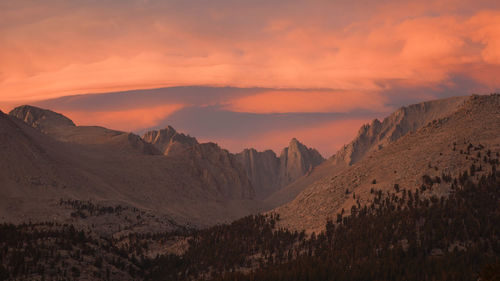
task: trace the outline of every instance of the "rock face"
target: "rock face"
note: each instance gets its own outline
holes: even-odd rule
[[[500,94],[485,96],[477,96],[433,101],[401,109],[385,119],[401,125],[387,127],[392,129],[384,131],[384,122],[363,127],[360,131],[363,137],[356,139],[351,147],[356,147],[361,143],[360,139],[372,144],[382,140],[387,141],[380,149],[368,150],[367,154],[355,163],[334,174],[327,175],[309,185],[292,201],[273,210],[279,213],[283,224],[294,229],[305,229],[311,231],[317,231],[323,229],[327,219],[334,219],[344,209],[347,215],[352,206],[369,204],[374,197],[374,190],[381,190],[384,195],[389,191],[394,192],[396,183],[401,189],[414,190],[420,188],[426,178],[436,179],[430,188],[420,196],[446,195],[450,192],[452,183],[437,179],[447,176],[456,177],[460,174],[470,170],[472,165],[487,167],[482,172],[492,171],[488,163],[496,163],[500,150]],[[404,131],[409,132],[408,128],[416,130],[401,137]],[[357,159],[351,152],[351,159]],[[490,155],[489,160],[483,156]],[[478,180],[481,175],[475,175]]]
[[[273,151],[269,150],[259,152],[252,148],[250,149],[246,149],[236,155],[237,159],[241,163],[245,170],[247,175],[255,189],[256,198],[260,199],[265,197],[272,193],[280,187],[280,160]]]
[[[357,136],[353,141],[342,148],[334,157],[335,162],[344,162],[349,165],[351,165],[359,161],[368,154],[373,151],[379,150],[409,133],[413,132],[426,125],[430,122],[448,115],[453,112],[465,102],[468,97],[455,97],[446,99],[432,101],[416,104],[401,108],[386,118],[381,123],[378,119],[374,119],[370,124],[363,125],[360,129]]]
[[[302,144],[297,139],[293,138],[290,142],[288,147],[284,148],[280,155],[280,186],[285,186],[301,177],[312,170],[316,166],[322,163],[325,159],[315,149],[309,148]]]
[[[284,148],[278,158],[274,152],[269,150],[262,152],[258,152],[254,149],[246,149],[242,152],[237,154],[237,157],[244,167],[249,178],[255,188],[256,197],[260,199],[265,198],[283,187],[291,183],[310,172],[313,168],[322,163],[325,159],[315,149],[309,148],[304,145],[294,138],[290,142],[288,147]]]

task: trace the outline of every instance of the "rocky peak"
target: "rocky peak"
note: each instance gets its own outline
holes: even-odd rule
[[[17,118],[23,121],[33,128],[36,128],[45,133],[52,128],[57,127],[66,126],[70,126],[74,127],[75,125],[73,121],[61,114],[52,111],[31,106],[27,105],[23,105],[16,108],[11,111],[9,115]]]
[[[350,143],[346,145],[333,156],[335,162],[344,162],[349,165],[351,165],[361,160],[364,156],[373,151],[379,150],[409,133],[413,132],[433,121],[444,117],[463,105],[468,97],[454,97],[440,100],[425,102],[404,107],[402,107],[386,118],[381,123],[378,119],[374,119],[370,124],[366,124],[361,127],[355,139]]]
[[[302,144],[297,139],[293,138],[287,147],[283,149],[279,157],[271,150],[259,152],[254,149],[246,149],[236,155],[238,160],[244,167],[251,182],[254,187],[257,198],[265,198],[274,192],[303,176],[324,161],[323,157],[314,149],[309,148]]]
[[[165,129],[150,131],[144,134],[142,138],[144,141],[149,143],[153,145],[164,154],[169,156],[181,154],[185,151],[194,146],[198,144],[198,141],[194,138],[188,135],[182,133],[178,133],[173,127],[167,126]]]
[[[283,149],[280,155],[280,185],[284,186],[292,182],[301,177],[310,171],[316,166],[322,163],[324,159],[317,150],[307,147],[298,141],[297,139],[293,138],[290,142],[288,147]]]
[[[198,175],[206,189],[215,194],[222,194],[228,198],[241,199],[248,199],[254,197],[254,190],[240,162],[236,160],[236,156],[221,148],[215,143],[200,143],[193,137],[177,132],[172,126],[168,126],[164,129],[151,131],[144,134],[142,138],[145,142],[151,144],[162,153],[166,156],[182,161],[186,161],[190,164],[190,168]]]

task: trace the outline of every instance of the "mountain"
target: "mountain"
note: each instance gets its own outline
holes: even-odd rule
[[[290,142],[288,147],[284,148],[278,158],[274,152],[270,150],[259,152],[254,149],[246,149],[236,155],[238,159],[243,165],[250,180],[255,188],[257,198],[265,198],[310,172],[315,167],[322,163],[325,159],[315,149],[309,148],[302,144],[297,139],[293,138]]]
[[[28,105],[24,105],[16,108],[11,111],[9,115],[23,121],[30,126],[58,140],[65,142],[76,143],[84,145],[94,145],[105,146],[109,149],[116,149],[125,150],[130,152],[134,151],[140,153],[153,155],[161,153],[151,145],[145,142],[138,136],[134,134],[112,130],[96,126],[76,126],[72,120],[58,113],[48,110]]]
[[[246,149],[236,155],[237,159],[241,163],[245,170],[247,175],[255,189],[256,197],[260,199],[265,197],[272,193],[280,187],[280,160],[273,151],[269,150],[259,152],[252,148],[250,149]]]
[[[309,148],[302,144],[297,139],[293,138],[290,142],[288,147],[283,150],[280,155],[280,185],[284,186],[294,181],[300,177],[311,171],[314,167],[322,163],[325,159],[315,149]]]
[[[194,138],[184,134],[178,133],[175,129],[169,126],[167,128],[160,130],[149,131],[142,136],[142,139],[146,142],[151,144],[159,150],[163,154],[168,156],[179,155],[183,156],[187,150],[194,146],[199,145],[198,141]]]
[[[354,140],[345,146],[334,155],[334,162],[344,162],[349,165],[356,163],[362,159],[368,154],[373,151],[379,150],[409,133],[414,132],[420,128],[435,120],[440,119],[456,111],[467,99],[467,97],[453,97],[451,98],[424,102],[400,108],[382,121],[375,119],[370,123],[362,126]]]
[[[371,153],[379,150],[396,141],[400,138],[416,131],[434,120],[442,118],[450,114],[455,111],[464,104],[468,97],[453,97],[445,99],[424,102],[417,104],[402,107],[381,121],[375,119],[369,124],[365,124],[360,128],[357,136],[349,143],[343,147],[331,157],[319,165],[309,173],[297,179],[271,195],[265,200],[267,206],[276,207],[284,204],[294,199],[303,190],[316,181],[329,176],[334,176],[348,167],[358,162]]]
[[[221,176],[232,174],[231,177],[242,177],[241,172],[245,173],[253,188],[257,199],[261,199],[265,198],[278,190],[308,173],[315,167],[324,161],[324,158],[314,149],[307,147],[294,138],[290,141],[289,146],[283,149],[279,158],[274,152],[270,150],[259,152],[252,148],[247,149],[237,154],[232,154],[212,143],[201,144],[193,137],[178,132],[170,126],[163,129],[146,132],[142,137],[144,141],[151,144],[167,157],[177,157],[193,159],[198,163],[205,162],[204,166],[214,168]],[[227,170],[223,167],[231,167]]]
[[[445,195],[450,192],[450,183],[443,179],[457,176],[471,169],[481,169],[481,163],[498,157],[500,150],[500,94],[486,96],[476,96],[428,102],[408,107],[416,113],[414,118],[403,118],[402,113],[410,114],[409,109],[402,109],[390,116],[388,120],[408,120],[398,124],[414,124],[409,129],[402,126],[387,126],[394,129],[388,138],[381,129],[382,125],[373,125],[361,128],[362,136],[377,135],[375,141],[367,142],[373,144],[387,144],[376,148],[362,150],[368,154],[352,165],[334,174],[324,177],[309,185],[292,201],[274,210],[283,218],[283,225],[296,229],[318,230],[323,227],[327,219],[334,218],[344,210],[347,215],[353,205],[359,204],[362,206],[373,201],[376,191],[393,191],[395,187],[412,190],[417,188],[432,189],[431,195]],[[410,132],[425,121],[432,120],[416,131]],[[341,159],[357,159],[354,152],[350,156],[345,158],[343,153]],[[402,137],[397,137],[404,131],[408,132]],[[370,128],[378,134],[369,134]],[[358,145],[350,145],[354,148]],[[431,116],[426,116],[426,112]]]
[[[29,219],[36,221],[51,218],[56,221],[96,225],[100,231],[117,232],[124,227],[138,231],[142,229],[149,231],[175,228],[178,223],[200,226],[229,221],[257,211],[259,205],[253,198],[254,191],[243,169],[230,153],[212,143],[195,145],[188,150],[189,157],[166,155],[152,144],[133,134],[106,129],[101,127],[77,126],[66,117],[48,110],[27,106],[12,110],[9,116],[2,114],[1,141],[3,156],[0,160],[0,165],[4,168],[0,180],[0,192],[5,203],[0,206],[0,215],[4,221],[20,222]]]
[[[34,118],[16,118],[0,113],[0,215],[3,221],[15,221],[18,225],[0,224],[0,246],[4,248],[0,265],[0,279],[47,279],[72,276],[91,280],[302,280],[492,280],[500,273],[498,240],[500,212],[500,171],[500,94],[433,101],[405,107],[382,121],[363,126],[358,137],[348,146],[352,152],[339,154],[313,167],[314,152],[301,146],[295,139],[278,158],[272,151],[258,152],[250,148],[244,151],[248,166],[241,165],[241,155],[233,155],[213,143],[201,144],[194,138],[178,133],[171,127],[145,134],[143,141],[158,152],[153,155],[122,147],[111,141],[88,143],[57,138],[33,125],[45,123]],[[258,200],[251,199],[252,176],[260,174],[261,183],[279,183],[284,162],[289,176],[307,173],[265,199],[288,190],[300,193],[294,200],[265,214],[250,215],[227,224],[217,224],[245,213],[256,213]],[[185,229],[178,225],[182,218],[191,222],[216,224],[204,229]]]
[[[234,156],[226,150],[221,148],[216,143],[199,143],[195,138],[179,133],[169,125],[166,129],[151,131],[144,134],[142,138],[145,142],[152,145],[167,157],[182,160],[188,160],[192,167],[198,171],[207,185],[215,185],[219,191],[233,198],[240,196],[244,198],[252,199],[254,196],[254,190],[243,168]]]

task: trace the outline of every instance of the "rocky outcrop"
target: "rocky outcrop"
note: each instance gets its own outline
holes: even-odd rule
[[[290,142],[288,147],[284,148],[278,158],[273,151],[268,150],[263,152],[259,152],[254,149],[246,149],[242,152],[237,154],[238,159],[245,169],[250,180],[255,189],[256,197],[261,199],[266,197],[310,172],[313,168],[322,163],[325,159],[315,149],[309,148],[302,144],[297,139],[293,138]]]
[[[363,125],[360,129],[357,136],[353,141],[346,145],[334,155],[334,162],[344,162],[349,165],[355,164],[371,152],[379,150],[409,133],[414,132],[420,128],[437,119],[444,117],[457,110],[465,101],[468,97],[454,97],[440,100],[425,102],[400,108],[382,121],[375,119],[369,124]]]

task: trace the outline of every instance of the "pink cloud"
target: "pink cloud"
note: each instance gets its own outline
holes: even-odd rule
[[[21,3],[8,5],[5,12],[7,20],[0,21],[2,35],[0,42],[0,100],[40,99],[84,92],[147,88],[170,85],[230,85],[244,87],[313,88],[327,88],[351,91],[383,91],[377,83],[381,80],[411,80],[423,85],[442,82],[452,73],[459,71],[475,79],[477,75],[466,69],[500,64],[499,9],[490,1],[424,1],[339,4],[342,12],[331,15],[335,5],[327,2],[310,2],[287,5],[277,2],[263,6],[238,4],[225,5],[218,1],[213,8],[195,7],[179,3],[175,14],[161,15],[172,10],[158,3],[115,6],[100,5],[81,7],[65,2],[55,3],[52,7],[34,8]],[[248,11],[248,15],[237,17],[231,12],[240,8]],[[490,81],[488,77],[478,81],[486,80],[495,88],[500,83]]]

